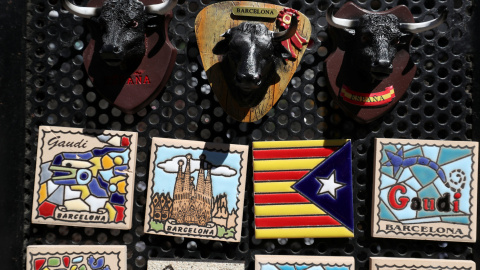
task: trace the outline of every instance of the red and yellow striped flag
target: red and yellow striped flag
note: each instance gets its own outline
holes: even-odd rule
[[[257,239],[272,238],[337,237],[353,237],[353,232],[334,215],[319,207],[314,198],[307,196],[293,187],[298,182],[306,177],[312,177],[312,170],[316,168],[346,144],[350,147],[350,140],[308,140],[310,141],[253,142],[254,173],[255,233]],[[319,189],[323,185],[319,184],[313,188]],[[350,158],[350,179],[351,183],[351,156]],[[346,184],[337,184],[338,188]]]

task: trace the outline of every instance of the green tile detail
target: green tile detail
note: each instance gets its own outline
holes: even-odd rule
[[[47,265],[50,266],[54,267],[59,266],[60,266],[61,261],[59,257],[51,257],[53,258],[49,258],[48,261]]]

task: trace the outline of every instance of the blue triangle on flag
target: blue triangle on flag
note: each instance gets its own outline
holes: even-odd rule
[[[328,214],[351,230],[353,232],[354,223],[353,216],[353,202],[352,179],[351,144],[350,140],[348,142],[318,165],[291,187],[294,189]],[[321,182],[316,178],[328,178],[335,170],[335,182],[338,182],[337,187],[340,186],[336,191],[336,198],[327,192],[319,193],[322,187]]]

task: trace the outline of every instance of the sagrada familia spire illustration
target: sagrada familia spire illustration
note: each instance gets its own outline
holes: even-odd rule
[[[198,175],[197,187],[194,184],[194,178],[191,174],[190,161],[192,159],[192,155],[188,153],[185,170],[186,171],[182,172],[184,161],[178,161],[179,168],[178,169],[174,191],[172,218],[181,224],[195,224],[203,226],[212,221],[212,203],[213,199],[212,195],[211,166],[209,163],[205,169],[205,155],[200,155],[200,169]]]

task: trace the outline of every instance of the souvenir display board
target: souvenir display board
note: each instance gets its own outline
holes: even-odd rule
[[[473,112],[480,112],[474,80],[479,78],[478,69],[474,69],[472,56],[476,49],[469,42],[480,34],[474,30],[474,1],[391,0],[354,0],[355,4],[365,9],[380,11],[402,4],[407,5],[417,22],[438,18],[439,10],[447,9],[449,14],[445,23],[434,29],[414,36],[409,53],[417,67],[417,71],[407,92],[393,108],[382,117],[368,124],[360,124],[344,114],[329,95],[324,61],[335,50],[325,17],[329,5],[339,8],[348,1],[279,0],[259,1],[296,9],[308,17],[312,25],[311,43],[308,47],[291,81],[275,106],[263,118],[251,123],[240,123],[227,115],[215,97],[202,66],[194,29],[196,15],[207,6],[221,1],[199,0],[179,0],[168,29],[169,38],[178,52],[171,76],[161,94],[145,108],[134,114],[125,114],[102,98],[93,87],[84,68],[82,56],[91,36],[84,20],[65,11],[58,0],[26,0],[27,4],[23,13],[26,19],[24,35],[17,34],[25,38],[25,63],[17,70],[25,70],[25,76],[18,80],[19,85],[9,87],[9,91],[25,91],[25,104],[20,97],[17,107],[11,109],[25,115],[22,132],[8,134],[2,131],[2,135],[12,141],[11,136],[22,135],[14,139],[22,142],[16,151],[25,151],[25,160],[3,159],[8,167],[18,167],[20,178],[9,178],[4,184],[13,186],[12,195],[20,187],[19,197],[9,196],[13,208],[18,201],[23,201],[23,215],[16,226],[10,224],[9,230],[25,248],[29,245],[127,245],[128,270],[147,269],[148,259],[173,258],[226,261],[244,261],[246,269],[255,270],[254,254],[289,255],[354,256],[356,269],[368,269],[370,257],[454,258],[461,260],[480,260],[479,254],[472,254],[479,244],[469,243],[373,238],[371,234],[371,215],[374,157],[374,138],[394,138],[448,140],[478,140],[479,136],[473,127],[480,124]],[[255,239],[252,162],[248,162],[243,217],[240,243],[146,234],[144,232],[151,146],[153,137],[248,145],[255,141],[275,140],[350,139],[352,148],[353,222],[354,238]],[[138,140],[132,220],[132,229],[126,230],[31,224],[38,132],[40,125],[128,131],[138,132]],[[20,269],[25,267],[25,260],[19,251],[14,258]],[[21,211],[7,210],[8,215],[22,215]],[[75,4],[86,5],[87,0],[77,0]]]

